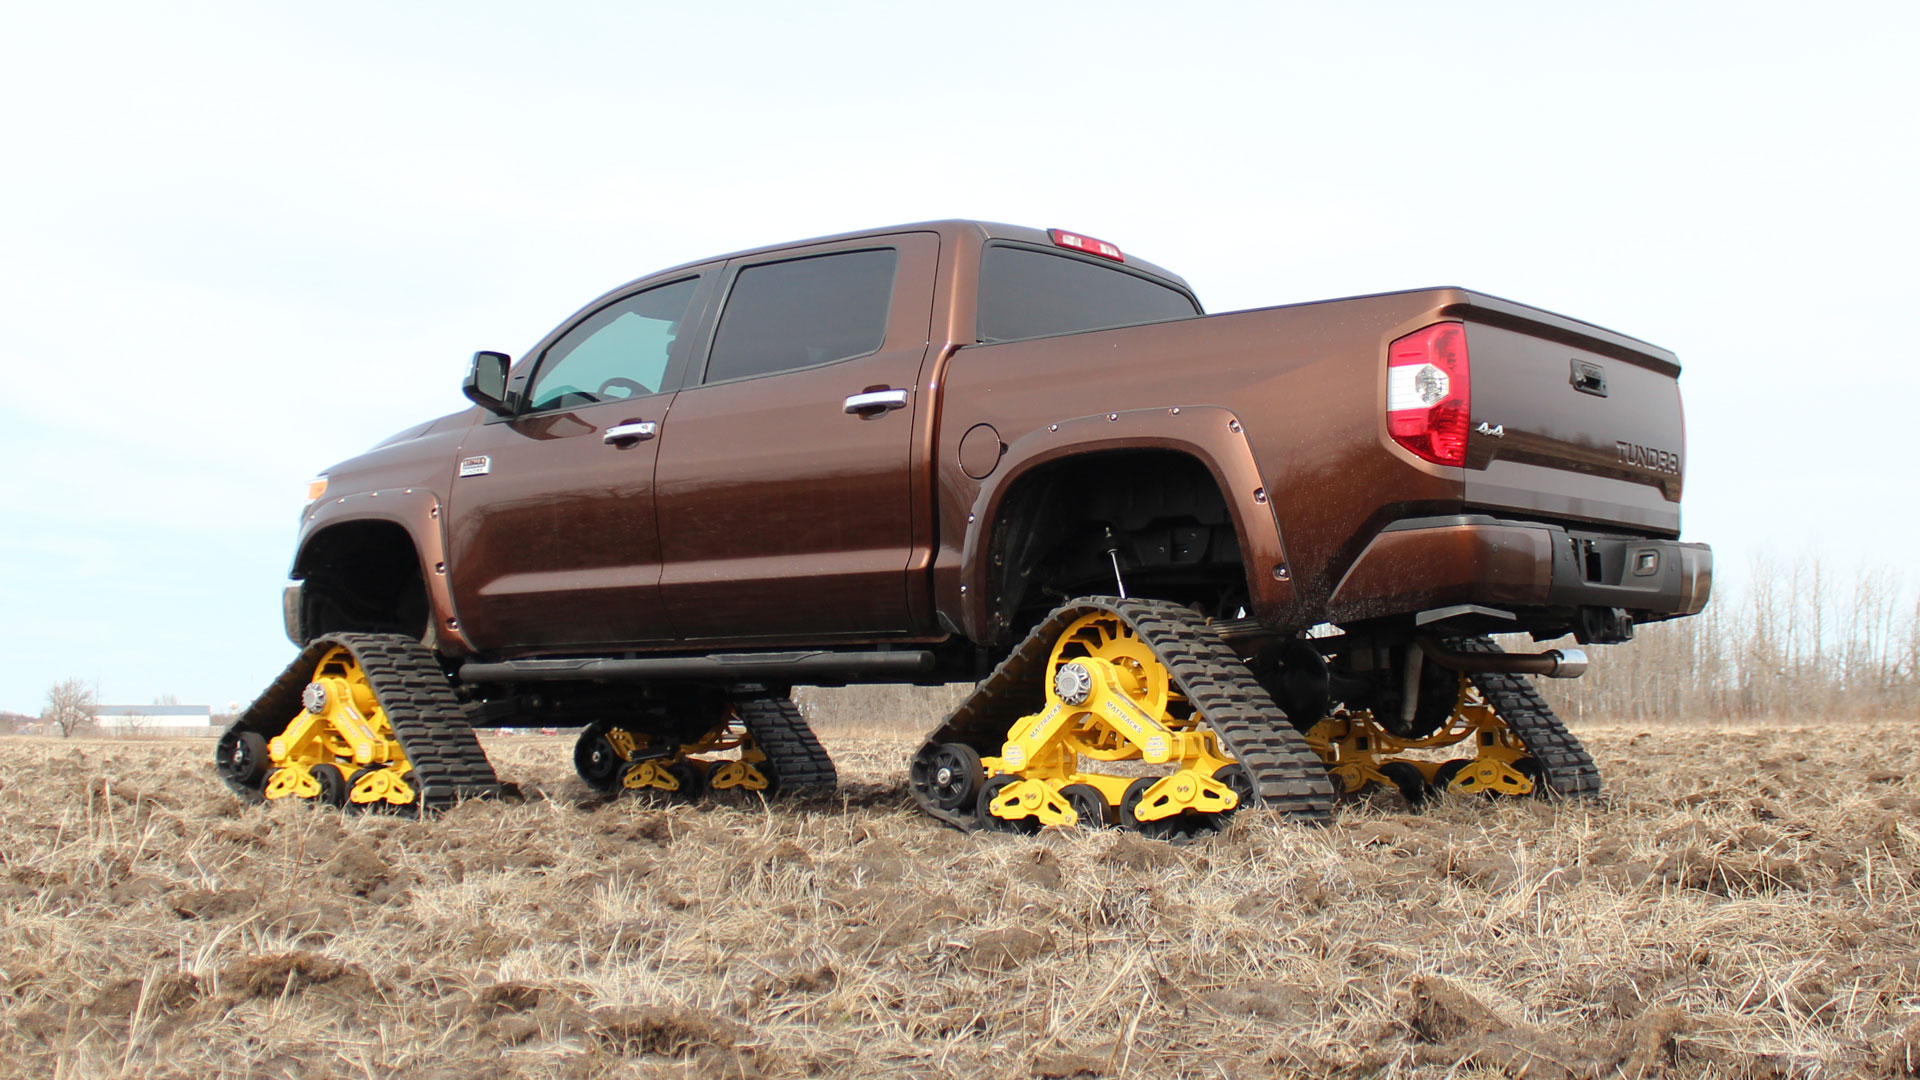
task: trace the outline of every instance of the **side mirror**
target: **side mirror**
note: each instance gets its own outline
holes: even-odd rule
[[[496,415],[510,415],[513,410],[506,391],[510,358],[507,354],[491,351],[478,351],[473,356],[471,366],[462,386],[463,394],[470,400]]]

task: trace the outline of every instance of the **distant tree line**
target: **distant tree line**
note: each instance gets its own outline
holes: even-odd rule
[[[1839,717],[1920,715],[1920,603],[1903,577],[1882,567],[1839,576],[1818,557],[1806,556],[1787,564],[1760,559],[1739,592],[1721,591],[1700,616],[1641,626],[1630,644],[1589,648],[1593,668],[1580,680],[1539,680],[1540,688],[1568,720],[1622,721],[1699,718],[1814,721]],[[1539,648],[1522,637],[1507,644],[1511,650]]]

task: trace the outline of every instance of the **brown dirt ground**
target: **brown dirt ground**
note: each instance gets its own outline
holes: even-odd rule
[[[567,738],[491,738],[489,749],[524,801],[468,804],[429,821],[239,803],[211,775],[208,743],[0,739],[0,1073],[38,1076],[331,1077],[615,1077],[1920,1076],[1920,735],[1909,721],[1793,726],[1590,727],[1580,730],[1609,778],[1605,802],[1571,805],[1453,799],[1416,816],[1387,795],[1344,805],[1331,828],[1295,828],[1249,812],[1222,839],[1180,850],[1119,833],[1064,830],[1033,838],[963,836],[915,813],[901,781],[911,740],[827,735],[844,777],[839,800],[797,807],[669,806],[591,799],[570,773]]]

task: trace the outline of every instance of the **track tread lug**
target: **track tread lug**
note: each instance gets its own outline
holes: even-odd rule
[[[837,788],[837,773],[830,757],[811,729],[797,705],[788,696],[756,695],[736,699],[735,704],[742,721],[761,750],[766,753],[779,780],[778,796],[801,797],[831,795]]]
[[[1602,778],[1590,754],[1555,713],[1529,677],[1521,675],[1476,674],[1469,677],[1513,733],[1541,765],[1552,794],[1562,797],[1598,797],[1603,791]],[[1448,638],[1445,643],[1451,648],[1467,652],[1496,653],[1504,652],[1498,644],[1485,636]]]

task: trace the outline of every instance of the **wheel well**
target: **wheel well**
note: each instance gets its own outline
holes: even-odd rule
[[[1065,597],[1117,591],[1112,551],[1117,554],[1128,595],[1200,605],[1210,613],[1230,614],[1246,601],[1246,578],[1231,512],[1211,471],[1193,455],[1166,450],[1125,450],[1087,454],[1040,466],[1017,479],[1003,500],[989,543],[990,614],[996,643],[1015,639]]]
[[[292,575],[304,581],[301,593],[301,632],[306,640],[328,632],[398,632],[428,638],[430,610],[418,553],[405,528],[385,521],[360,521],[331,526],[310,538],[299,555]]]

